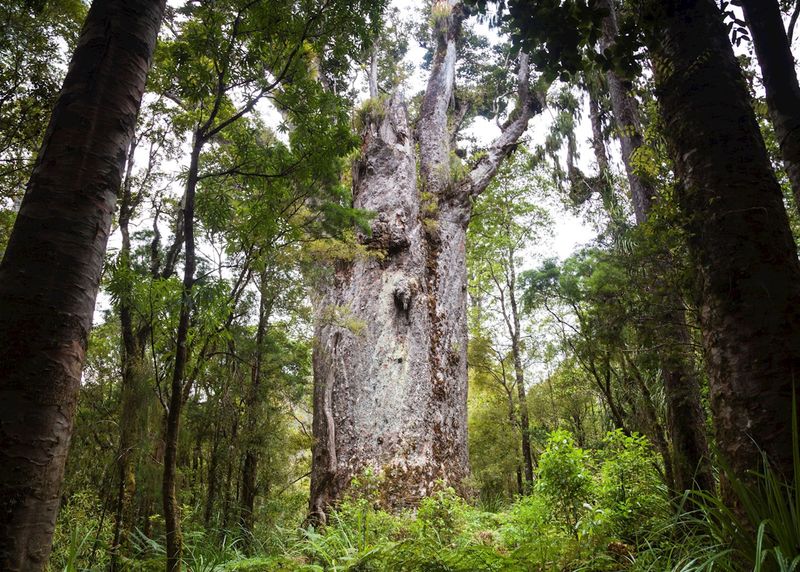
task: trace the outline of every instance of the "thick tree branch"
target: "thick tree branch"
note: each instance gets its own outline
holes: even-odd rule
[[[526,130],[530,119],[542,110],[542,105],[538,98],[531,91],[529,83],[530,70],[528,54],[520,52],[519,59],[517,106],[505,123],[500,136],[491,144],[486,153],[477,163],[464,182],[466,193],[472,197],[477,197],[487,188],[502,163],[513,151],[516,147],[520,138]]]
[[[791,15],[790,20],[787,31],[787,35],[790,45],[793,43],[793,39],[795,27],[799,16],[800,16],[800,0],[798,0],[795,4],[793,11]]]
[[[431,192],[437,192],[444,189],[449,178],[450,149],[449,122],[448,112],[452,102],[455,82],[457,53],[456,41],[461,29],[462,22],[466,14],[462,5],[452,0],[441,0],[436,4],[443,6],[441,10],[445,13],[449,10],[449,15],[440,17],[434,29],[436,48],[427,87],[423,98],[416,128],[416,135],[420,151],[420,170],[424,188]]]

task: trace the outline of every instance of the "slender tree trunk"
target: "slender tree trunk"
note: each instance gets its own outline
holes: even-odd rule
[[[589,96],[589,113],[592,130],[592,146],[598,166],[598,172],[601,177],[608,177],[610,173],[610,169],[608,155],[605,142],[606,140],[603,132],[600,105],[596,95],[590,91]]]
[[[214,506],[216,501],[218,486],[218,474],[220,433],[219,428],[220,419],[218,417],[215,424],[215,430],[212,445],[211,456],[208,467],[208,473],[207,477],[208,487],[206,494],[204,517],[204,524],[207,529],[210,527]]]
[[[91,6],[47,131],[0,268],[0,568],[7,571],[43,569],[49,555],[85,353],[108,235],[126,156],[133,132],[164,7],[164,0],[97,1]]]
[[[373,48],[370,57],[369,84],[369,88],[370,98],[374,99],[379,96],[378,77],[378,45],[376,44]]]
[[[718,7],[710,0],[666,0],[649,3],[646,24],[647,40],[653,61],[662,117],[679,184],[677,191],[680,207],[685,216],[690,248],[701,284],[702,301],[700,314],[718,442],[721,452],[737,475],[748,481],[760,462],[759,448],[764,450],[779,473],[793,474],[791,415],[795,377],[800,371],[800,269],[779,186],[773,172],[740,69],[727,36]]]
[[[784,31],[782,14],[777,0],[742,0],[741,4],[750,31],[762,74],[762,79],[765,90],[767,104],[795,200],[795,206],[800,213],[800,86],[795,70],[795,64],[789,41]]]
[[[451,134],[448,118],[454,92],[457,37],[464,12],[456,5],[450,16],[438,19],[435,34],[437,44],[417,126],[418,155],[402,97],[396,93],[386,102],[385,111],[367,122],[361,159],[354,169],[354,206],[376,212],[370,235],[360,235],[360,241],[371,255],[335,265],[333,282],[317,301],[317,321],[314,354],[314,442],[310,507],[311,520],[324,521],[326,511],[338,500],[353,478],[369,467],[382,478],[381,493],[385,506],[404,507],[431,493],[439,479],[463,491],[468,469],[466,434],[467,350],[466,231],[471,212],[471,200],[484,190],[525,129],[531,116],[538,110],[529,92],[527,58],[521,58],[519,107],[481,161],[461,180],[451,178]],[[417,160],[420,166],[418,187]]]
[[[232,517],[235,513],[234,500],[233,492],[239,489],[234,484],[234,475],[235,467],[234,456],[230,452],[225,456],[226,468],[226,473],[224,486],[223,505],[223,517],[222,522],[223,528],[228,529],[231,524]],[[238,442],[238,434],[239,432],[238,419],[234,414],[231,424],[229,447]]]
[[[672,468],[675,490],[682,491],[690,489],[714,490],[714,481],[710,462],[704,415],[701,403],[700,386],[696,365],[690,353],[690,339],[683,302],[677,292],[670,290],[664,294],[663,310],[657,321],[659,330],[655,334],[662,379],[665,390],[668,432],[672,446]],[[644,144],[638,102],[632,93],[630,83],[623,80],[613,69],[606,73],[614,118],[622,149],[622,156],[629,184],[637,224],[645,223],[656,195],[656,188],[652,182],[639,175],[633,163],[633,154]],[[618,31],[613,3],[609,0],[603,0],[610,14],[603,23],[603,47],[610,47],[615,41]]]
[[[642,413],[646,421],[650,438],[661,457],[664,467],[664,471],[663,475],[666,484],[670,490],[676,490],[676,485],[674,471],[674,466],[666,436],[664,429],[653,401],[652,395],[646,381],[642,376],[635,363],[627,358],[622,358],[628,360],[628,368],[642,396],[643,409]]]
[[[526,488],[529,493],[533,484],[533,463],[530,440],[530,423],[525,384],[524,369],[522,364],[521,327],[519,312],[516,296],[516,272],[513,252],[508,253],[507,284],[510,308],[510,316],[505,316],[510,335],[518,401],[522,452],[525,471]]]
[[[185,375],[188,358],[188,338],[190,322],[193,305],[192,301],[195,266],[194,213],[195,193],[198,181],[199,157],[204,141],[202,133],[195,134],[188,173],[183,209],[185,256],[184,265],[183,288],[176,342],[176,350],[167,415],[162,491],[166,541],[166,572],[181,572],[182,538],[179,507],[177,496],[177,461],[181,414],[184,401]]]
[[[256,332],[255,349],[256,353],[251,372],[251,384],[246,404],[245,437],[246,449],[242,472],[242,483],[240,523],[244,531],[249,533],[253,532],[255,499],[257,492],[258,451],[255,445],[255,434],[258,420],[262,413],[261,382],[261,375],[264,346],[264,341],[269,319],[267,292],[268,269],[261,272],[260,285],[259,319]]]
[[[110,568],[114,572],[119,569],[119,555],[125,552],[135,519],[134,500],[136,489],[136,469],[137,451],[141,443],[142,435],[143,413],[146,405],[145,388],[147,378],[144,360],[144,346],[148,333],[147,329],[134,326],[134,310],[129,292],[122,296],[119,302],[119,310],[122,339],[122,377],[119,450],[117,458],[118,484]],[[131,273],[131,245],[129,225],[133,212],[133,203],[131,179],[136,143],[135,138],[129,149],[127,171],[123,185],[120,206],[119,225],[122,241],[118,262],[125,272]]]
[[[512,390],[509,387],[505,381],[505,372],[504,370],[503,375],[504,380],[502,385],[506,392],[508,408],[508,417],[511,428],[522,426],[521,425],[517,417],[517,408],[515,407]],[[516,475],[518,494],[523,496],[526,492],[526,490],[523,478],[522,466],[518,463],[516,467]]]

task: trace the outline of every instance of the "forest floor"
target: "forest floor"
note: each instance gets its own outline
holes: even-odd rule
[[[645,502],[636,501],[619,513],[588,502],[571,510],[536,491],[511,503],[491,502],[468,503],[456,495],[452,489],[445,489],[422,502],[417,510],[391,514],[379,509],[367,498],[350,498],[331,515],[328,526],[318,529],[264,525],[246,539],[236,532],[210,531],[190,517],[185,520],[184,568],[190,572],[224,572],[431,571],[441,572],[520,571],[656,571],[701,569],[691,565],[703,551],[712,556],[714,545],[705,535],[691,534],[667,503],[655,504],[661,492]],[[68,572],[105,570],[109,556],[93,544],[97,537],[90,532],[84,536],[61,530],[50,570]],[[136,534],[132,559],[126,559],[129,570],[160,572],[164,569],[164,543]],[[298,495],[295,509],[301,508],[302,497]]]
[[[527,494],[510,499],[499,482],[495,494],[484,493],[469,501],[441,483],[437,493],[421,501],[416,508],[392,513],[380,508],[380,479],[367,473],[354,480],[347,496],[330,515],[326,527],[302,528],[308,498],[307,487],[300,485],[262,503],[254,532],[245,534],[235,526],[209,527],[202,504],[183,507],[184,561],[187,572],[406,572],[579,572],[661,572],[722,571],[796,572],[800,564],[800,482],[783,483],[768,469],[747,487],[728,474],[727,478],[744,511],[745,521],[731,511],[713,494],[692,491],[675,498],[663,484],[652,449],[642,436],[608,432],[602,450],[592,452],[579,448],[568,431],[552,431],[545,450],[539,457],[535,481]],[[113,525],[97,498],[83,494],[72,497],[60,512],[49,572],[99,572],[108,568]],[[159,572],[164,569],[163,519],[156,515],[150,521],[151,537],[136,531],[123,559],[126,571]]]

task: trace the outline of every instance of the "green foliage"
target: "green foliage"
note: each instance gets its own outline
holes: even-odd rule
[[[60,572],[99,571],[105,569],[108,562],[108,548],[112,541],[111,520],[103,511],[96,499],[85,491],[71,496],[69,502],[60,509],[59,520],[54,533],[54,549],[50,559],[49,568],[50,572]]]
[[[687,569],[696,570],[710,570],[713,562],[714,569],[736,571],[752,569],[757,572],[786,572],[797,569],[800,564],[800,456],[796,448],[793,480],[785,480],[771,468],[767,458],[763,456],[763,470],[749,482],[743,482],[729,470],[725,469],[725,477],[730,488],[733,502],[740,508],[734,510],[716,496],[705,492],[692,492],[688,499],[698,506],[697,511],[689,515],[689,521],[707,534],[707,538],[713,550],[708,557],[698,559]]]
[[[354,127],[359,134],[372,125],[378,125],[386,115],[388,98],[385,94],[380,94],[377,98],[367,98],[356,111],[354,117]]]
[[[0,258],[4,250],[27,182],[67,68],[68,56],[77,39],[88,6],[80,0],[9,0],[0,4],[0,21],[2,25],[0,36]]]
[[[580,518],[585,512],[594,494],[589,455],[584,450],[576,446],[573,436],[568,431],[556,430],[551,433],[548,439],[546,448],[539,460],[536,489],[553,504],[556,513],[567,528],[577,536]]]
[[[667,490],[657,470],[658,462],[648,441],[641,435],[626,436],[620,429],[607,434],[601,451],[602,459],[601,476],[597,491],[597,505],[602,511],[602,525],[607,527],[609,536],[636,544],[645,536],[670,517]]]
[[[567,81],[580,72],[595,67],[608,69],[612,67],[625,74],[638,73],[642,70],[636,57],[641,41],[642,22],[620,18],[621,33],[614,45],[601,51],[596,48],[602,33],[603,18],[607,16],[607,10],[597,3],[580,0],[470,0],[469,3],[485,13],[489,4],[497,8],[494,18],[496,24],[509,27],[515,43],[531,52],[531,62],[541,70],[549,83],[558,78]]]
[[[258,530],[246,545],[237,531],[204,527],[201,513],[189,506],[183,507],[186,543],[184,562],[188,570],[205,572],[326,571],[519,571],[583,570],[601,572],[664,563],[676,533],[663,534],[671,521],[669,502],[658,484],[648,443],[640,436],[628,437],[618,432],[610,432],[594,455],[578,447],[570,434],[560,429],[550,434],[546,451],[541,455],[538,482],[532,494],[522,497],[492,513],[469,503],[444,486],[413,509],[391,514],[379,507],[376,478],[368,472],[355,480],[348,496],[330,516],[324,528],[297,528],[304,511],[292,512],[293,501],[287,497],[281,510],[294,516]],[[59,562],[67,562],[71,553],[77,553],[76,569],[84,569],[97,531],[97,508],[82,507],[78,501],[62,514],[56,545]],[[124,560],[137,571],[162,570],[164,563],[163,536],[148,539],[140,531],[135,538],[135,558]],[[708,541],[686,540],[685,545],[708,551]],[[100,548],[108,546],[110,527],[104,525]],[[683,556],[673,549],[672,559],[677,563]],[[636,539],[642,553],[631,543]]]

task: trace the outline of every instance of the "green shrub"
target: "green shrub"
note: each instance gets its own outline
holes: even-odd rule
[[[656,468],[658,460],[645,437],[637,434],[628,437],[620,430],[608,433],[604,440],[597,507],[600,511],[600,524],[605,527],[607,534],[627,542],[637,543],[641,536],[651,531],[660,523],[669,518],[669,502],[667,490]]]
[[[579,522],[593,496],[593,484],[589,465],[590,459],[588,453],[576,445],[573,437],[568,431],[556,430],[549,434],[545,450],[540,457],[536,487],[536,491],[542,494],[546,500],[552,503],[553,512],[560,522],[577,537]]]
[[[48,567],[51,572],[69,572],[103,570],[107,567],[109,556],[108,549],[111,545],[113,520],[106,514],[104,515],[100,501],[87,491],[71,495],[68,503],[61,507],[54,533],[53,547]]]
[[[434,540],[436,544],[442,546],[453,545],[459,533],[466,526],[466,519],[465,514],[468,509],[464,500],[460,498],[452,488],[446,488],[422,500],[417,511],[413,529],[421,538]]]

